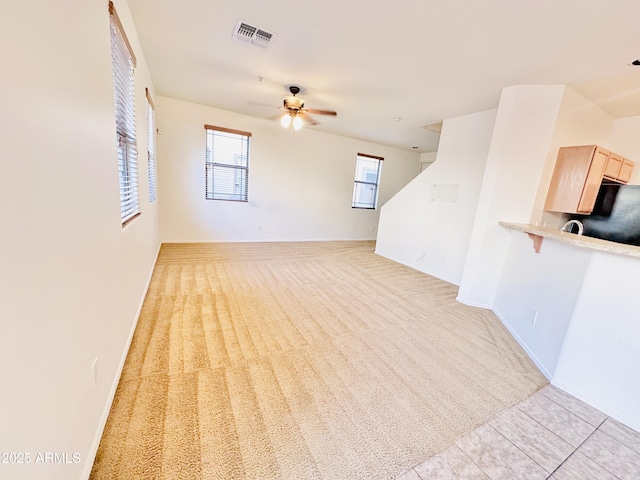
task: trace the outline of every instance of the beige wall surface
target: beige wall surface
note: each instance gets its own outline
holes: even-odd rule
[[[109,25],[107,2],[71,0],[64,2],[4,2],[0,19],[0,56],[3,60],[0,88],[2,111],[0,118],[0,219],[2,226],[0,246],[0,452],[30,454],[30,464],[0,463],[0,479],[75,479],[87,476],[119,375],[120,369],[159,246],[157,203],[150,204],[147,187],[145,88],[153,89],[125,0],[114,2],[138,58],[135,81],[138,137],[141,216],[123,229],[121,223]],[[64,463],[37,461],[55,453]]]
[[[496,224],[500,220],[527,222],[540,204],[540,190],[549,176],[553,148],[567,142],[599,143],[637,162],[631,183],[640,184],[640,116],[611,120],[562,86],[518,86],[505,89],[498,112],[475,114],[446,122],[438,159],[393,200],[389,200],[416,176],[421,157],[419,153],[305,129],[290,135],[278,123],[168,98],[156,97],[156,121],[163,134],[158,137],[158,200],[149,204],[146,155],[145,87],[154,90],[126,0],[114,1],[138,60],[135,79],[141,216],[122,229],[120,214],[108,13],[106,1],[68,0],[64,2],[5,2],[0,18],[1,98],[0,131],[0,225],[0,452],[30,453],[31,464],[0,464],[0,479],[52,479],[87,478],[161,239],[166,242],[375,239],[383,204],[379,252],[462,286],[459,297],[466,302],[492,307],[509,247],[510,234]],[[605,369],[598,378],[622,382],[613,386],[578,376],[597,368],[583,361],[609,324],[597,324],[592,303],[582,300],[574,316],[580,321],[560,360],[563,384],[638,421],[637,390],[625,395],[624,379],[637,381],[637,373],[606,377],[619,364],[637,365],[637,345],[624,345],[625,355]],[[204,200],[205,123],[253,132],[248,203]],[[351,209],[356,154],[360,152],[384,157],[377,210]],[[631,291],[620,301],[623,332],[615,339],[634,338],[636,303]],[[630,286],[638,267],[601,254],[595,267],[613,276],[623,272]],[[458,185],[459,204],[429,205],[432,185]],[[36,455],[55,454],[69,463],[35,463]],[[527,322],[524,299],[510,306]],[[521,280],[517,268],[501,281]],[[593,274],[589,294],[602,288]],[[446,138],[446,123],[460,135]],[[624,399],[616,405],[607,390]],[[585,332],[592,337],[588,343],[579,343]],[[549,372],[556,357],[548,356]]]
[[[159,186],[162,193],[161,221],[163,242],[357,240],[375,238],[380,210],[355,209],[351,207],[357,152],[384,157],[380,182],[378,207],[383,204],[418,173],[419,153],[315,131],[307,127],[291,133],[276,122],[164,97],[157,97],[158,125],[162,133],[158,136],[159,162]],[[205,200],[205,124],[252,132],[249,171],[249,202]]]
[[[503,89],[494,128],[475,218],[458,298],[465,303],[492,308],[499,279],[504,263],[509,240],[509,233],[497,224],[500,220],[521,223],[528,223],[534,206],[556,121],[565,87],[561,85],[544,86],[514,86]]]
[[[435,162],[424,171],[384,206],[382,210],[376,248],[376,253],[459,286],[466,256],[496,114],[495,109],[445,120]],[[432,158],[424,153],[421,158]]]
[[[614,122],[613,117],[569,87],[565,87],[562,100],[554,128],[554,133],[550,143],[545,165],[541,178],[535,202],[531,216],[530,223],[535,224],[546,225],[552,228],[561,228],[567,219],[565,215],[543,211],[545,201],[559,149],[564,146],[588,145],[593,144],[609,148],[609,140]]]
[[[631,116],[616,119],[614,120],[608,144],[609,149],[634,161],[635,164],[632,176],[628,183],[636,185],[640,183],[640,116]]]

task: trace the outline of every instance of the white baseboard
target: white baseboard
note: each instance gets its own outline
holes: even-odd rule
[[[494,310],[495,314],[547,379],[555,386],[595,408],[599,410],[608,416],[613,418],[633,429],[640,432],[640,421],[629,417],[612,408],[608,405],[586,394],[580,390],[560,380],[554,378],[552,373],[547,370],[547,369],[510,326],[506,320],[499,312]]]
[[[550,382],[553,376],[536,356],[529,348],[526,344],[511,327],[503,316],[497,311],[493,310],[494,314],[497,316],[513,337],[523,349],[538,368]]]
[[[375,254],[385,258],[394,262],[408,267],[412,269],[422,273],[438,279],[453,285],[459,287],[459,282],[453,279],[442,276],[433,272],[426,271],[423,269],[419,268],[418,269],[419,265],[408,263],[404,260],[398,258],[394,256],[391,256],[376,249],[374,252]]]
[[[100,419],[96,433],[92,442],[82,474],[80,478],[84,480],[88,480],[90,475],[104,430],[116,392],[133,337],[153,274],[155,268],[162,244],[160,243],[155,256],[150,273],[149,273],[144,291],[136,313],[134,321],[127,340],[125,348],[118,366],[117,373],[110,389],[107,403]]]
[[[493,306],[493,305],[479,303],[465,300],[458,295],[455,300],[465,305],[475,307],[491,310],[492,310]]]
[[[204,240],[200,239],[164,240],[160,243],[165,244],[206,244],[210,243],[214,244],[229,243],[295,243],[330,242],[375,242],[377,237],[345,238],[274,238],[268,237],[266,238],[230,239],[218,239]]]
[[[566,383],[555,379],[551,381],[553,385],[575,397],[606,414],[606,415],[615,419],[640,433],[640,422],[625,415],[619,412],[614,409]]]

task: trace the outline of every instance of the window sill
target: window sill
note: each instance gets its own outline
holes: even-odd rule
[[[139,212],[132,217],[128,219],[123,223],[122,224],[122,228],[123,228],[128,225],[132,222],[137,218],[141,216],[141,212]]]

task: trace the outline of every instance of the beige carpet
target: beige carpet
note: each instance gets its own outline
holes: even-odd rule
[[[373,254],[374,242],[313,242],[245,244],[168,244],[162,248],[90,478],[95,479],[390,479],[444,448],[507,407],[535,392],[547,382],[491,312],[456,303],[456,287]]]

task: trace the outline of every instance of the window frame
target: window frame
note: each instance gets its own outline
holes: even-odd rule
[[[251,142],[252,133],[250,132],[205,124],[205,200],[212,200],[248,203],[249,191],[249,169]],[[242,158],[246,158],[246,165],[242,165],[220,162],[215,161],[213,148],[209,149],[209,136],[214,143],[217,135],[221,137],[231,135],[237,136],[241,142],[241,149],[240,154]],[[233,194],[214,191],[215,181],[214,181],[216,170],[221,171],[232,169],[236,172],[241,172],[244,181],[240,189],[245,193],[238,198],[227,198]]]
[[[155,105],[147,87],[145,91],[146,98],[147,134],[148,172],[149,192],[149,202],[152,203],[156,200],[157,196],[156,159],[156,138],[155,115]]]
[[[356,209],[373,210],[377,209],[379,194],[378,196],[381,170],[384,158],[383,157],[362,153],[357,153],[356,160],[354,186],[352,200],[352,208]],[[378,161],[377,165],[375,182],[370,182],[358,179],[359,164],[361,159],[374,160]],[[363,202],[356,202],[356,195],[358,192],[362,185],[370,185],[374,187],[373,201],[368,204],[371,206],[362,206]]]
[[[108,5],[110,20],[110,36],[112,67],[112,76],[114,84],[114,100],[118,157],[118,167],[121,221],[123,228],[141,214],[138,184],[138,175],[136,125],[135,90],[134,83],[137,60],[112,1]]]

